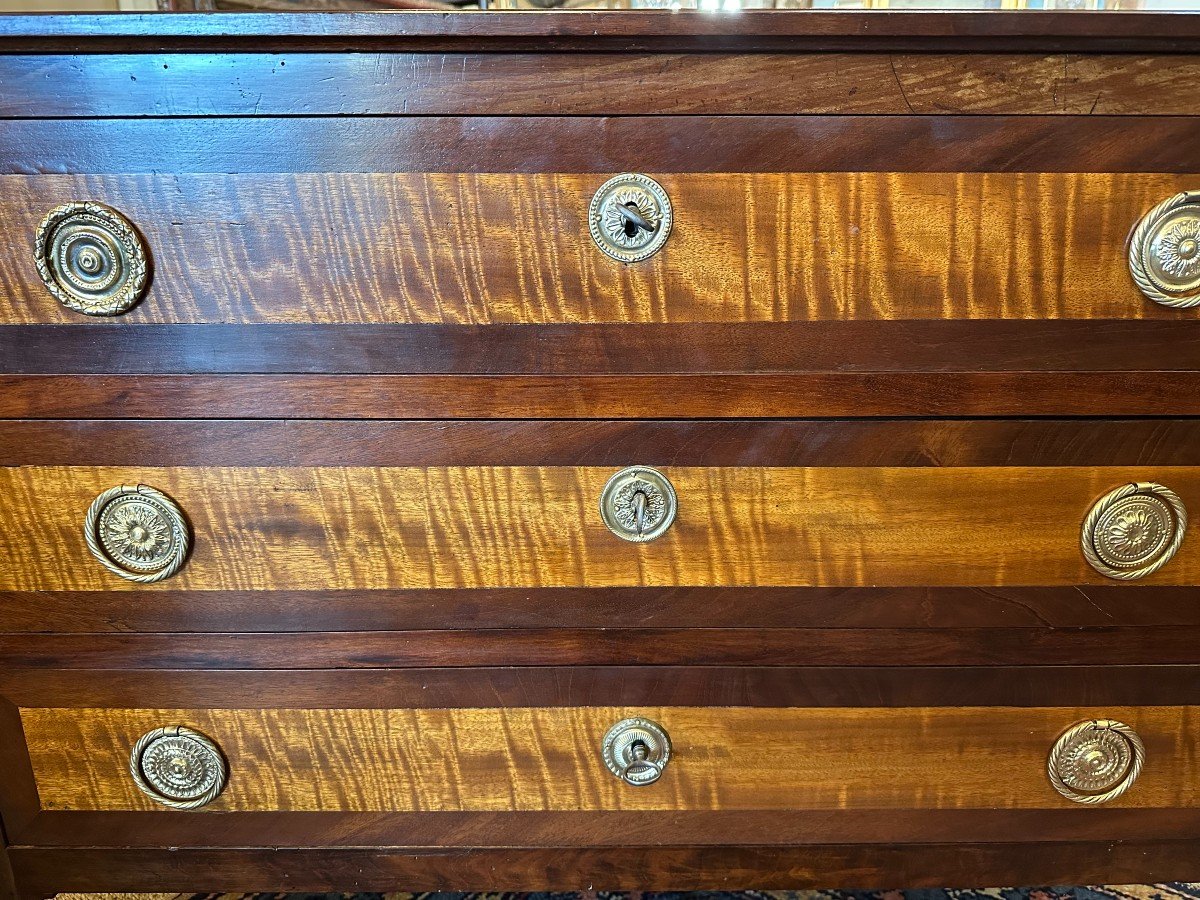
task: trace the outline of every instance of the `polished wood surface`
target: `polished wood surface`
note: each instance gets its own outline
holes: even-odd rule
[[[213,738],[226,754],[232,777],[211,810],[358,810],[823,809],[1060,808],[1069,803],[1055,792],[1044,774],[1046,753],[1060,732],[1079,720],[1108,716],[1133,725],[1147,746],[1148,763],[1137,784],[1113,805],[1192,807],[1200,802],[1190,763],[1197,726],[1191,708],[1087,709],[838,709],[654,708],[633,710],[595,707],[579,709],[431,710],[22,710],[22,721],[42,807],[49,810],[153,810],[157,806],[137,790],[128,773],[128,750],[141,734],[163,724],[186,723]],[[597,754],[603,735],[613,723],[635,713],[662,723],[672,738],[672,760],[654,787],[634,790],[607,772]]]
[[[84,851],[22,848],[12,854],[23,883],[43,892],[59,889],[193,892],[200,884],[210,891],[260,889],[391,891],[399,883],[416,890],[444,890],[448,884],[465,889],[554,890],[728,890],[731,884],[759,889],[826,889],[830,883],[865,889],[894,889],[895,884],[942,889],[947,881],[972,886],[1029,882],[1039,884],[1137,884],[1196,880],[1200,843],[1192,840],[1133,840],[1060,844],[986,841],[968,848],[956,843],[932,845],[908,842],[886,845],[849,844],[793,847],[738,847],[650,846],[644,843],[618,848],[527,851],[505,848],[439,851],[423,847],[393,850],[264,849],[228,850],[173,848],[169,850],[89,849]]]
[[[334,117],[10,120],[0,132],[0,174],[63,173],[251,173],[380,172],[539,173],[561,171],[610,175],[620,172],[858,172],[1195,173],[1200,133],[1194,117],[1126,116],[950,116],[872,116],[400,117]]]
[[[656,57],[653,80],[624,53],[381,53],[240,53],[205,59],[199,65],[189,54],[113,54],[95,60],[73,55],[0,55],[0,82],[17,87],[0,98],[0,117],[372,115],[707,115],[884,114],[1191,115],[1194,111],[1193,86],[1200,73],[1200,61],[1184,55],[980,54],[774,54],[668,53]]]
[[[588,235],[587,205],[604,178],[579,175],[287,175],[126,177],[12,176],[0,184],[0,215],[14,231],[34,232],[43,214],[60,203],[89,198],[115,207],[139,226],[155,259],[154,281],[147,298],[121,319],[128,322],[533,323],[574,322],[717,322],[870,319],[1078,319],[1183,317],[1142,297],[1128,274],[1126,241],[1130,229],[1154,204],[1196,184],[1198,175],[779,174],[658,175],[674,206],[675,225],[662,252],[642,264],[626,266],[604,257]],[[39,278],[26,242],[11,242],[0,257],[0,277],[9,288],[0,299],[0,322],[88,322],[51,298]]]
[[[316,590],[341,588],[711,586],[1063,585],[1107,582],[1087,565],[1079,550],[1079,523],[1098,496],[1126,482],[1156,480],[1173,488],[1191,508],[1200,508],[1200,471],[1189,468],[841,468],[668,468],[680,501],[678,519],[665,536],[648,545],[629,544],[607,532],[595,504],[612,469],[594,467],[360,468],[193,468],[24,467],[0,471],[0,492],[11,499],[0,512],[0,590]],[[121,584],[89,555],[79,528],[92,498],[113,484],[148,483],[171,495],[188,514],[195,536],[193,555],[179,576],[152,586]],[[1200,572],[1200,555],[1188,544],[1149,583],[1192,585]],[[37,534],[39,553],[30,553],[30,534]]]

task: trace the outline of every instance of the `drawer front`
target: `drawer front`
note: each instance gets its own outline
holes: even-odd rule
[[[617,467],[570,466],[434,467],[24,467],[0,470],[0,493],[9,499],[0,512],[0,589],[9,591],[151,589],[248,590],[330,590],[334,589],[676,586],[763,586],[1048,585],[1112,582],[1081,551],[1081,528],[1101,498],[1129,483],[1161,482],[1176,494],[1180,509],[1200,507],[1200,470],[1190,467],[968,467],[954,468],[850,467],[665,467],[655,477],[675,492],[677,516],[668,523],[664,512],[648,543],[620,539],[607,525],[599,505],[603,494],[613,503],[610,517],[631,516],[638,478],[605,493]],[[89,510],[115,510],[109,491],[140,484],[162,491],[178,505],[195,544],[178,574],[150,585],[130,584],[92,556],[87,541],[108,519],[88,520]],[[167,518],[153,514],[148,522],[112,519],[112,541],[167,548]],[[1200,554],[1184,539],[1177,554],[1147,578],[1156,584],[1193,585],[1200,576]],[[1150,500],[1148,525],[1164,543],[1183,533],[1160,500]],[[1125,544],[1124,519],[1098,525],[1110,543]],[[665,505],[665,496],[655,487],[646,495]],[[158,538],[140,533],[148,526],[162,530]],[[632,519],[616,529],[629,538]]]
[[[41,232],[47,270],[39,271],[32,247],[43,217],[62,204],[94,200],[117,210],[141,237],[153,266],[152,284],[122,318],[143,323],[655,323],[921,319],[1105,319],[1178,318],[1183,314],[1147,300],[1131,276],[1127,240],[1134,225],[1157,204],[1200,184],[1200,175],[804,172],[695,174],[650,172],[670,200],[665,244],[651,258],[629,265],[605,256],[589,232],[612,224],[590,219],[592,198],[613,173],[579,174],[566,171],[555,174],[453,173],[370,174],[1,176],[0,211],[12,236],[0,251],[0,274],[8,287],[0,303],[0,323],[79,323],[88,320],[46,290],[45,277],[87,284],[88,272],[72,272],[73,256],[55,256],[63,221]]]
[[[1196,807],[1200,801],[1193,767],[1198,726],[1194,708],[983,708],[891,709],[590,708],[280,710],[128,709],[23,709],[20,715],[42,809],[65,811],[155,810],[162,806],[141,790],[130,773],[130,755],[142,736],[161,727],[185,725],[215,743],[226,763],[228,780],[218,798],[202,808],[213,811],[418,812],[673,810],[1062,809],[1073,805],[1048,779],[1047,758],[1060,735],[1080,721],[1118,719],[1133,729],[1144,748],[1144,767],[1127,791],[1111,803],[1127,807]],[[608,771],[600,749],[612,725],[635,716],[649,719],[669,735],[670,753],[656,782],[635,787]],[[153,789],[155,756],[144,762]]]

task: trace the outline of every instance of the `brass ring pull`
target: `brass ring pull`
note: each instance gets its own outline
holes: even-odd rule
[[[661,725],[651,720],[639,717],[623,719],[613,725],[605,735],[601,747],[603,759],[607,768],[617,777],[633,786],[645,786],[653,783],[661,777],[671,755],[671,745],[669,737]]]
[[[1098,719],[1078,723],[1062,734],[1051,748],[1047,765],[1049,779],[1054,788],[1067,799],[1083,804],[1096,805],[1108,802],[1120,796],[1130,788],[1139,776],[1145,761],[1144,745],[1134,730],[1124,723],[1107,719]]]
[[[1096,501],[1085,517],[1081,529],[1081,548],[1086,561],[1101,574],[1117,580],[1134,580],[1150,575],[1164,566],[1180,548],[1187,529],[1187,512],[1180,497],[1168,488],[1154,482],[1142,482],[1123,485],[1109,492]]]
[[[663,535],[671,526],[676,516],[677,498],[672,484],[664,474],[650,467],[632,466],[615,473],[604,486],[600,498],[600,510],[602,519],[611,532],[624,540],[637,543],[649,542]]]
[[[1188,308],[1200,305],[1200,190],[1177,194],[1154,207],[1138,223],[1131,238],[1128,261],[1132,278],[1144,295],[1160,305],[1175,308]]]
[[[84,538],[91,553],[110,572],[128,580],[144,584],[156,582],[171,577],[181,569],[189,553],[191,541],[190,531],[182,511],[170,497],[148,485],[119,485],[101,493],[91,504],[84,518]]]
[[[53,297],[69,308],[89,316],[112,316],[125,313],[138,303],[144,294],[149,280],[149,265],[147,247],[132,222],[115,209],[96,202],[76,202],[61,205],[51,210],[41,221],[35,238],[34,259],[40,277]]]
[[[651,257],[664,246],[671,232],[673,217],[671,202],[661,185],[646,175],[627,173],[610,178],[596,191],[589,206],[589,230],[595,244],[609,257],[624,263],[635,263]]]
[[[147,731],[135,744],[130,755],[130,773],[138,789],[160,805],[179,810],[192,810],[209,804],[219,796],[227,782],[228,772],[225,760],[217,745],[203,734],[181,725],[176,725]]]

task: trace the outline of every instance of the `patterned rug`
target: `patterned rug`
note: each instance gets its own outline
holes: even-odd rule
[[[1161,884],[1136,885],[1007,887],[967,890],[935,889],[883,891],[821,891],[665,892],[462,893],[456,892],[339,894],[335,893],[173,894],[59,894],[59,900],[1200,900],[1200,883],[1165,883]]]

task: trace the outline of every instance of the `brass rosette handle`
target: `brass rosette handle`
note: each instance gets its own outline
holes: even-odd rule
[[[108,571],[130,581],[145,584],[163,580],[177,573],[186,561],[191,543],[190,531],[182,510],[169,496],[147,485],[119,485],[103,492],[91,503],[84,520],[84,538],[91,553]]]
[[[1187,511],[1180,497],[1172,490],[1154,482],[1140,482],[1123,485],[1110,491],[1095,502],[1083,520],[1081,531],[1081,548],[1086,561],[1101,574],[1117,580],[1132,580],[1145,577],[1161,569],[1181,547],[1187,528]]]
[[[649,542],[665,534],[675,520],[678,503],[675,490],[668,477],[654,468],[643,466],[630,466],[612,475],[602,490],[599,503],[602,520],[608,529],[619,538],[636,543]]]
[[[139,790],[159,804],[176,810],[192,810],[208,805],[220,795],[227,783],[228,769],[224,756],[214,742],[199,732],[181,725],[153,729],[145,734],[135,743],[130,756],[130,774]]]
[[[69,308],[88,316],[113,316],[125,313],[138,303],[145,293],[150,277],[149,255],[145,243],[132,222],[115,209],[100,203],[88,201],[68,203],[54,208],[41,221],[35,236],[34,258],[39,276],[52,296]]]
[[[666,730],[658,723],[642,717],[632,717],[617,722],[609,730],[602,741],[601,752],[605,764],[611,773],[630,785],[641,786],[652,784],[660,778],[671,756],[671,742]]]
[[[1172,308],[1188,308],[1200,305],[1200,190],[1179,193],[1157,205],[1138,222],[1131,238],[1128,261],[1132,278],[1144,295],[1155,303]]]
[[[1050,783],[1061,795],[1074,802],[1091,805],[1104,804],[1124,794],[1136,781],[1145,763],[1144,745],[1134,729],[1123,723],[1108,719],[1098,719],[1076,723],[1059,737],[1050,750],[1047,767]]]
[[[665,245],[673,226],[673,212],[670,200],[662,186],[648,176],[636,173],[626,173],[611,178],[597,189],[589,206],[589,231],[597,247],[612,259],[626,263],[640,262],[654,255]]]

